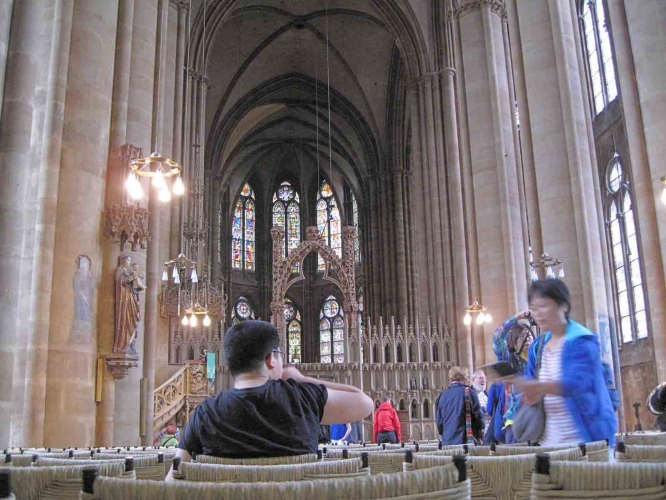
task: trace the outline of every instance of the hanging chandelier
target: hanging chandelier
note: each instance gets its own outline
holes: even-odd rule
[[[465,315],[463,319],[464,324],[469,326],[472,322],[474,316],[476,316],[476,320],[475,323],[479,326],[492,321],[492,318],[486,307],[479,303],[475,300],[472,304],[465,309]]]
[[[182,171],[182,167],[176,162],[160,155],[158,152],[153,152],[149,157],[136,159],[132,160],[129,165],[129,173],[125,182],[125,186],[130,196],[134,200],[138,200],[143,198],[145,194],[141,183],[141,179],[145,178],[149,179],[154,188],[158,191],[158,199],[162,202],[170,202],[172,193],[177,196],[181,196],[185,192],[185,187],[181,175]],[[176,178],[170,190],[168,181],[175,177]]]
[[[540,259],[530,262],[531,272],[531,277],[532,281],[539,280],[538,269],[546,269],[546,277],[550,279],[555,279],[556,277],[553,267],[554,268],[562,264],[562,261],[556,258],[551,257],[547,253],[543,253]],[[558,272],[558,276],[561,280],[565,275],[563,267],[561,267]]]

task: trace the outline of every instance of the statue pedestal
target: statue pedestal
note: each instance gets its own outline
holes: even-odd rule
[[[99,355],[99,359],[105,359],[106,364],[114,379],[119,380],[124,379],[127,375],[130,369],[138,366],[139,356],[134,354],[114,353],[110,354]]]

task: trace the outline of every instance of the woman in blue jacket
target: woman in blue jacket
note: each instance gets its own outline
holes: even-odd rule
[[[555,278],[533,282],[528,296],[531,315],[544,333],[531,345],[525,379],[515,380],[516,387],[522,392],[522,404],[534,404],[543,399],[546,418],[544,432],[539,444],[546,446],[572,442],[588,442],[608,439],[612,446],[617,426],[616,418],[604,377],[600,353],[599,341],[596,335],[575,321],[569,319],[570,303],[570,293],[565,283]],[[536,369],[537,354],[541,349],[541,363],[538,375]]]

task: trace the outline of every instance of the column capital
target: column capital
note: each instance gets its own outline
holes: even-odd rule
[[[489,7],[491,11],[499,15],[502,20],[507,20],[507,14],[504,0],[454,0],[453,14],[455,18],[460,18],[469,13],[474,11]]]
[[[189,2],[185,0],[170,0],[170,5],[171,5],[176,8],[180,12],[187,12],[189,8]]]

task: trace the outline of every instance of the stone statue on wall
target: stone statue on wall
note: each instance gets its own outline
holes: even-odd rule
[[[138,265],[131,262],[131,257],[123,254],[119,259],[119,265],[115,274],[115,332],[113,352],[132,354],[136,354],[135,344],[138,324],[140,320],[140,310],[139,293],[146,288],[142,278],[138,272]]]
[[[422,382],[422,387],[424,390],[428,390],[429,389],[429,385],[427,377],[423,377]]]
[[[93,300],[95,289],[95,283],[92,272],[92,266],[91,259],[86,255],[79,255],[76,260],[76,269],[72,283],[74,294],[74,317],[69,335],[68,342],[72,344],[84,344],[90,341],[93,325]]]
[[[410,382],[410,390],[417,390],[417,383],[415,378],[412,378]]]

